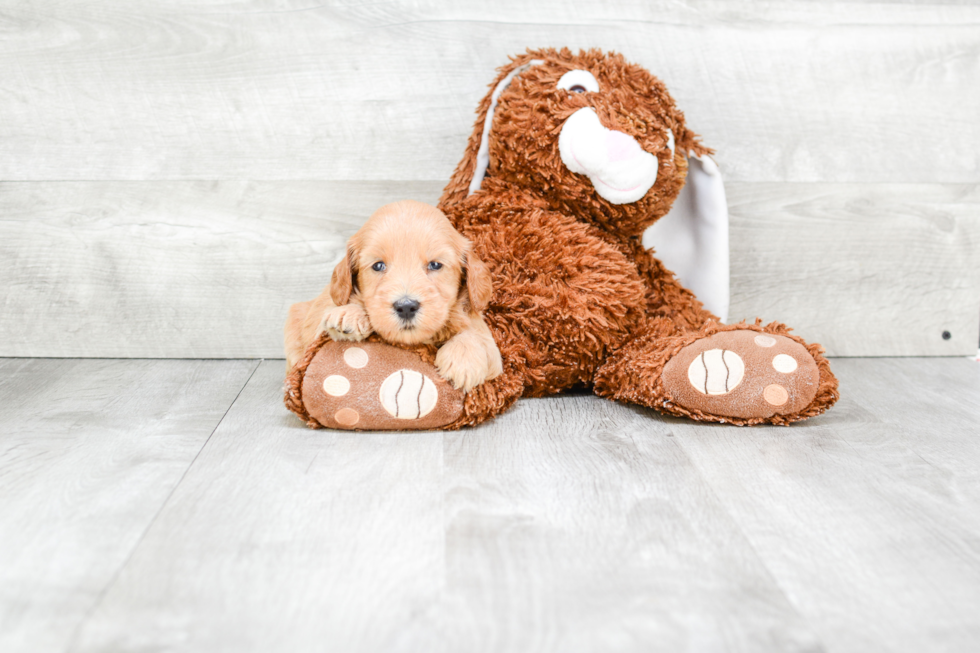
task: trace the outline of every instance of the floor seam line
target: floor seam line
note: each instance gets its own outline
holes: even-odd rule
[[[766,574],[776,588],[796,614],[809,628],[821,650],[825,653],[829,650],[822,634],[792,598],[782,584],[761,554],[740,521],[736,518],[729,506],[722,500],[715,486],[711,483],[709,475],[705,471],[697,462],[684,445],[684,436],[672,431],[675,440],[686,458],[696,471],[717,504],[727,515]],[[685,426],[697,428],[694,424]]]
[[[96,600],[75,627],[65,649],[66,653],[70,653],[75,649],[80,632],[104,600],[109,591],[117,582],[122,572],[127,566],[164,509],[186,477],[213,436],[238,400],[264,359],[253,359],[256,363],[236,395],[232,400],[186,468],[165,498],[127,555],[125,559],[100,592]]]

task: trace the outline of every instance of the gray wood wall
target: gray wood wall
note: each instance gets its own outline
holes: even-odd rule
[[[377,205],[407,197],[434,202],[460,155],[477,105],[498,65],[527,46],[599,47],[618,50],[664,79],[726,175],[731,212],[733,316],[783,320],[836,355],[959,355],[976,351],[980,323],[980,8],[968,2],[893,2],[601,1],[318,2],[314,0],[165,0],[151,3],[87,0],[75,2],[8,2],[0,7],[0,342],[1,356],[279,357],[286,307],[320,292],[345,240]]]

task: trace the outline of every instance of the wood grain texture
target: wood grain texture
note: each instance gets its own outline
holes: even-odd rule
[[[257,365],[251,361],[138,361],[18,360],[0,360],[0,650],[6,653],[66,652],[77,628],[94,608]]]
[[[73,3],[12,3],[0,10],[4,26],[0,64],[7,73],[0,80],[0,136],[7,154],[0,162],[0,180],[215,179],[447,180],[473,124],[475,106],[500,65],[529,46],[598,47],[620,51],[662,77],[733,181],[975,183],[980,173],[977,117],[980,111],[980,6],[932,2],[899,4],[722,1],[484,2],[389,2],[361,4],[299,0],[175,0],[139,5],[121,0],[89,0]]]
[[[619,405],[588,395],[518,402],[516,408],[481,430],[446,434],[445,458],[447,535],[447,587],[443,603],[448,631],[446,650],[539,651],[818,651],[820,639],[798,615],[756,555],[672,437],[668,423],[650,411]],[[435,646],[442,634],[423,640]]]
[[[274,401],[283,373],[281,361],[261,366],[77,638],[75,650],[288,651],[675,651],[679,650],[820,651],[818,640],[792,607],[658,417],[594,398],[575,397],[527,401],[486,427],[452,434],[437,432],[386,434],[309,431]]]
[[[2,423],[22,438],[1,456],[0,563],[3,651],[417,651],[808,651],[969,652],[980,648],[980,446],[975,435],[980,403],[980,364],[952,359],[843,359],[837,361],[844,397],[830,413],[789,427],[701,425],[582,395],[523,401],[492,423],[456,433],[346,433],[308,430],[278,403],[282,361],[263,362],[175,489],[163,471],[187,466],[188,447],[200,449],[201,437],[187,436],[175,447],[181,422],[212,420],[215,412],[193,397],[209,394],[216,404],[233,401],[213,391],[250,372],[246,361],[0,361]],[[168,501],[119,503],[137,476]],[[180,379],[148,399],[146,377]],[[125,544],[136,549],[122,559],[105,551]]]
[[[50,356],[234,358],[283,355],[282,329],[289,304],[315,297],[327,283],[347,239],[381,204],[406,198],[435,202],[441,188],[434,184],[287,182],[157,182],[153,183],[81,182],[73,183],[0,183],[0,283],[5,309],[0,317],[0,355]]]
[[[290,303],[315,297],[327,283],[345,241],[379,205],[405,197],[435,202],[443,184],[436,182],[98,182],[0,183],[0,291],[5,309],[0,315],[0,356],[282,357],[282,326]],[[750,184],[730,183],[733,319],[759,317],[786,322],[807,339],[822,342],[832,355],[965,355],[975,351],[980,325],[980,185]]]
[[[980,491],[977,416],[980,412],[980,364],[966,360],[835,360],[843,397],[834,410],[801,428],[715,429],[678,422],[673,433],[738,523],[783,590],[812,624],[829,650],[923,651],[973,651],[980,645]]]
[[[443,434],[436,432],[374,434],[309,430],[278,401],[285,367],[281,361],[263,362],[147,537],[78,638],[76,651],[133,650],[227,651],[311,651],[406,650],[399,642],[421,615],[437,603],[444,584],[445,539],[442,500]]]
[[[788,323],[804,338],[822,343],[833,356],[955,355],[972,353],[980,336],[980,185],[731,184],[728,188],[731,228],[730,232],[732,302],[729,321],[756,317]]]

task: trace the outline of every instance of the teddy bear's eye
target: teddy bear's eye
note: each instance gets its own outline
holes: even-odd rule
[[[372,265],[372,270],[376,271],[377,272],[381,272],[385,270],[386,266],[384,262],[378,261]]]
[[[566,90],[577,93],[592,92],[599,92],[599,86],[597,81],[591,73],[585,70],[572,70],[565,73],[560,79],[557,85],[559,89]]]

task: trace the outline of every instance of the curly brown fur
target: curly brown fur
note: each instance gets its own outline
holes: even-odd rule
[[[662,323],[661,328],[632,342],[622,350],[597,373],[594,390],[597,395],[654,408],[666,413],[688,417],[696,420],[739,425],[751,425],[763,423],[786,425],[820,414],[836,402],[839,397],[836,378],[830,372],[829,363],[823,356],[823,347],[818,344],[810,344],[790,333],[791,329],[776,321],[762,327],[760,319],[753,324],[743,322],[730,325],[708,322],[695,332],[671,331],[672,325]],[[786,415],[777,414],[766,418],[743,418],[713,415],[694,409],[689,409],[672,402],[670,395],[664,387],[662,372],[668,361],[689,344],[718,332],[745,330],[784,336],[804,346],[816,362],[819,372],[819,381],[816,397],[804,410]]]
[[[723,326],[640,241],[644,230],[668,212],[686,179],[688,152],[708,155],[660,80],[616,53],[543,49],[527,51],[499,70],[490,90],[513,71],[535,60],[542,62],[524,69],[500,95],[490,132],[488,169],[479,191],[468,195],[491,95],[484,97],[465,153],[444,192],[439,205],[490,268],[495,293],[484,315],[505,360],[505,373],[467,399],[467,413],[488,418],[509,406],[517,396],[544,396],[574,386],[594,386],[597,394],[703,420],[736,423],[787,423],[822,412],[837,400],[836,383],[819,345],[808,345],[778,324],[744,327],[783,334],[805,345],[819,367],[821,387],[814,402],[798,414],[753,420],[723,418],[665,404],[660,373],[665,363],[685,345],[717,331],[740,329],[742,325]],[[586,106],[594,109],[604,127],[632,135],[645,151],[656,154],[659,165],[657,182],[639,201],[615,205],[599,195],[587,177],[570,172],[561,159],[559,137],[563,124],[574,112]],[[598,81],[601,92],[576,94],[556,89],[558,79],[571,69],[587,69]],[[676,151],[667,148],[664,135],[668,127],[676,137]],[[611,361],[625,361],[618,370]]]
[[[599,395],[698,420],[745,424],[785,424],[821,413],[837,400],[837,384],[819,345],[808,345],[779,323],[722,325],[641,242],[643,231],[668,212],[687,178],[687,154],[708,155],[660,80],[616,53],[545,49],[528,51],[501,68],[477,110],[477,119],[464,154],[438,204],[489,270],[493,292],[483,316],[504,359],[504,372],[465,395],[463,415],[446,428],[477,424],[509,408],[519,396],[547,396],[572,387],[591,387]],[[682,407],[670,401],[662,379],[665,365],[687,345],[720,332],[741,329],[785,336],[806,347],[817,366],[819,381],[815,398],[798,412],[764,418],[733,419]],[[559,138],[568,118],[586,107],[594,111],[603,128],[631,136],[645,154],[656,157],[657,179],[645,194],[632,202],[614,203],[596,190],[589,176],[573,173],[563,162]],[[489,165],[479,190],[469,194],[492,94],[502,80],[525,65],[500,95],[489,134]],[[598,81],[599,92],[575,92],[557,87],[560,78],[571,70],[586,70]],[[295,383],[287,397],[296,406]]]

